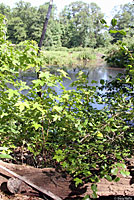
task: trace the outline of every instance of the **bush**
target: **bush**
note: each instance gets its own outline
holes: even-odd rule
[[[107,56],[105,57],[105,61],[107,62],[109,66],[113,67],[124,68],[128,65],[134,65],[134,64],[131,58],[134,54],[134,42],[133,44],[129,44],[128,48],[127,48],[125,43],[121,43],[121,45],[119,46],[113,47],[107,52]]]
[[[92,60],[96,58],[96,54],[90,51],[82,51],[78,54],[78,58],[77,56],[78,60],[86,60],[87,61]]]
[[[93,195],[95,198],[97,189],[95,183],[99,181],[102,177],[110,181],[119,181],[118,172],[125,176],[130,174],[126,170],[125,160],[133,155],[134,149],[133,143],[134,141],[134,103],[133,99],[134,89],[134,65],[128,66],[128,70],[125,75],[117,78],[108,84],[101,80],[102,87],[89,86],[87,78],[81,71],[76,81],[71,84],[77,89],[73,90],[66,90],[62,83],[64,78],[68,78],[68,74],[62,70],[58,70],[59,76],[52,75],[49,70],[41,71],[38,66],[42,66],[42,59],[38,57],[38,50],[37,46],[28,41],[23,43],[25,47],[21,52],[11,46],[1,36],[0,41],[0,53],[1,57],[0,62],[0,103],[0,143],[2,147],[7,146],[10,148],[22,147],[33,153],[35,159],[39,155],[42,159],[42,167],[48,166],[46,160],[55,159],[62,170],[67,171],[74,179],[76,187],[77,186],[88,181],[92,182]],[[36,68],[39,78],[32,81],[30,87],[24,82],[18,79],[20,69],[24,71],[32,67]],[[94,103],[103,104],[104,108],[100,110],[93,107]],[[54,87],[58,87],[62,88],[62,94],[58,94]],[[127,55],[130,53],[127,49],[123,49]],[[104,87],[107,91],[105,94],[101,91]],[[134,60],[132,53],[131,61]],[[24,89],[28,92],[23,94]],[[8,87],[12,85],[15,88]],[[37,94],[41,93],[41,97]]]

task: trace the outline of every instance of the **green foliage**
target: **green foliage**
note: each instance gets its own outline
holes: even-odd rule
[[[43,66],[43,59],[38,56],[38,48],[35,42],[26,41],[14,47],[9,42],[5,40],[4,34],[3,16],[0,17],[1,34],[0,41],[1,45],[0,50],[0,103],[0,143],[1,147],[9,146],[9,148],[16,147],[14,148],[25,146],[25,148],[33,154],[35,158],[39,155],[42,156],[42,166],[47,166],[46,158],[52,158],[63,171],[67,171],[74,179],[76,187],[88,181],[92,182],[91,188],[93,192],[92,197],[97,198],[97,189],[96,184],[101,178],[105,178],[110,181],[114,180],[118,181],[117,171],[124,176],[129,175],[125,167],[125,159],[132,156],[134,151],[133,147],[134,137],[134,100],[133,96],[134,92],[134,68],[133,63],[134,55],[125,46],[121,46],[123,52],[124,50],[126,55],[131,55],[131,58],[125,74],[108,83],[101,81],[102,86],[98,87],[94,86],[89,86],[87,78],[83,72],[79,72],[77,79],[71,86],[75,86],[75,90],[66,90],[62,83],[64,78],[68,79],[68,74],[62,70],[58,70],[58,76],[53,74],[46,68],[40,72],[40,66]],[[19,74],[20,70],[24,72],[32,68],[39,74],[39,78],[32,81],[30,85],[19,79]],[[94,102],[104,106],[101,110],[94,108]],[[57,94],[57,87],[63,90],[61,94]],[[37,93],[41,92],[41,98]],[[105,88],[105,93],[101,91]]]
[[[73,2],[67,6],[65,8],[61,14],[60,19],[61,17],[61,23],[65,25],[63,26],[62,27],[63,32],[62,37],[62,45],[70,48],[71,47],[76,47],[80,46],[85,47],[95,47],[99,46],[98,42],[98,38],[101,33],[99,32],[101,31],[103,27],[101,23],[100,24],[100,20],[103,16],[103,13],[102,13],[100,8],[94,3],[88,4],[84,2],[80,1],[75,1],[77,2]]]
[[[14,17],[13,20],[12,18],[8,24],[8,33],[10,30],[10,34],[8,39],[12,41],[14,44],[25,40],[26,38],[25,24],[23,22],[20,17]]]
[[[116,46],[111,48],[107,53],[107,57],[106,55],[105,59],[109,66],[121,68],[125,68],[126,66],[130,65],[134,66],[134,60],[133,62],[134,52],[134,44],[132,39],[131,38],[132,43],[127,47],[127,44],[123,42],[119,42],[119,45]]]
[[[9,155],[10,151],[9,152],[8,148],[4,147],[0,147],[0,158],[3,159],[13,159],[12,156]]]
[[[119,32],[116,32],[111,31],[112,37],[113,35],[113,41],[111,42],[115,42],[114,43],[118,41],[118,40],[122,40],[123,38],[127,36],[128,38],[128,36],[133,37],[134,35],[133,26],[134,28],[134,19],[133,21],[134,15],[134,8],[133,3],[126,3],[128,4],[121,5],[119,10],[116,13],[114,17],[114,19],[112,19],[111,24],[116,29],[113,31],[117,30]]]
[[[74,48],[68,49],[64,47],[60,48],[50,48],[50,50],[49,51],[45,51],[43,52],[43,56],[44,64],[50,66],[59,66],[60,68],[65,67],[71,68],[74,67],[81,65],[84,66],[84,61],[87,61],[88,64],[88,62],[96,59],[96,54],[94,50],[89,48],[84,48],[80,47],[78,48]]]
[[[81,60],[88,60],[86,61],[91,60],[92,60],[96,58],[95,54],[91,53],[91,51],[82,51],[84,52],[80,52],[78,56],[78,59]]]
[[[110,33],[103,32],[107,26],[104,18],[103,20],[104,15],[101,10],[99,6],[95,3],[90,4],[80,1],[73,2],[65,7],[63,11],[56,17],[56,5],[53,6],[52,11],[48,25],[47,30],[43,44],[45,48],[48,47],[65,47],[69,48],[78,47],[92,47],[90,48],[107,47],[111,42],[114,43],[119,39],[121,40],[127,36],[133,37],[134,33],[133,29],[134,25],[133,19],[134,17],[134,11],[132,3],[129,3],[121,6],[119,11],[117,11],[114,17],[111,21]],[[43,24],[45,20],[49,3],[45,3],[45,4],[38,7],[33,7],[30,3],[20,0],[12,10],[10,7],[0,3],[0,12],[6,16],[8,20],[7,27],[7,35],[9,40],[13,43],[17,44],[21,41],[28,40],[35,40],[38,44],[42,31]],[[125,32],[127,33],[125,36]],[[118,30],[118,32],[115,31]]]
[[[113,27],[117,25],[117,19],[114,19],[114,17],[111,21],[111,23]]]
[[[104,37],[102,32],[103,26],[100,22],[100,19],[104,16],[100,8],[94,3],[89,4],[79,1],[72,3],[68,6],[61,12],[59,16],[55,17],[56,15],[56,6],[53,6],[52,13],[48,24],[44,42],[43,43],[44,47],[61,47],[61,46],[70,48],[73,47],[80,47],[78,46],[87,47],[92,47],[94,48],[100,46],[105,46]],[[9,39],[13,43],[17,44],[21,41],[28,40],[34,40],[38,43],[42,32],[43,24],[45,20],[47,12],[48,6],[48,2],[38,8],[34,7],[29,3],[21,0],[16,5],[13,9],[11,9],[3,4],[0,4],[0,11],[7,16],[8,20],[7,34]]]

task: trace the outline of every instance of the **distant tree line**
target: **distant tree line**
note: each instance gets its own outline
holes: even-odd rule
[[[63,11],[57,17],[56,10],[56,6],[53,7],[47,30],[43,46],[48,47],[52,46],[57,47],[68,47],[68,48],[81,46],[82,47],[92,47],[94,48],[107,46],[111,42],[115,42],[119,39],[122,39],[123,36],[116,34],[110,34],[105,30],[105,26],[100,22],[104,17],[100,7],[95,3],[88,4],[82,1],[77,1],[72,3],[65,7]],[[34,7],[29,3],[22,1],[17,2],[15,7],[11,9],[10,7],[0,3],[0,13],[5,15],[8,19],[7,28],[7,36],[10,41],[15,44],[25,40],[34,40],[38,42],[40,38],[44,21],[45,19],[49,3],[45,3],[45,4],[38,7]],[[133,32],[134,24],[134,7],[131,2],[120,7],[120,11],[119,11],[114,15],[117,20],[116,30],[124,29],[130,37],[134,37],[134,30]]]

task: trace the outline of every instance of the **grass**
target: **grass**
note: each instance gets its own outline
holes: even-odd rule
[[[47,66],[56,66],[62,68],[75,68],[79,66],[86,66],[90,62],[96,59],[96,54],[94,50],[95,49],[87,48],[83,48],[79,47],[81,48],[66,49],[66,51],[63,47],[63,50],[59,49],[61,50],[54,49],[47,51],[49,50],[45,50],[43,53],[43,64]]]

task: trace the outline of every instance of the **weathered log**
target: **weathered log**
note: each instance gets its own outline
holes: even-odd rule
[[[55,195],[51,192],[43,188],[36,185],[30,181],[26,178],[17,174],[14,172],[1,165],[0,164],[0,168],[12,175],[22,181],[29,185],[33,188],[46,195],[49,197],[50,197],[55,200],[61,200],[61,198],[60,198],[56,195]],[[16,189],[15,186],[13,190],[13,186],[10,185],[13,185],[9,183],[8,186],[11,186],[9,187],[12,192],[15,188]],[[19,183],[19,188],[21,184],[22,183]],[[18,184],[17,182],[16,186]],[[18,191],[14,192],[16,193]]]
[[[9,179],[7,183],[7,187],[10,193],[15,194],[19,192],[21,184],[22,184],[22,181],[17,178],[12,177],[12,178]]]
[[[77,199],[82,199],[86,194],[91,195],[92,193],[91,188],[90,188],[92,183],[88,183],[81,187],[77,188],[75,186],[70,176],[69,175],[65,176],[64,174],[58,172],[54,169],[50,168],[43,169],[39,169],[28,166],[22,165],[17,165],[6,163],[0,161],[0,165],[2,165],[6,167],[16,173],[20,175],[25,177],[34,184],[47,190],[50,191],[62,199],[66,200]],[[120,195],[125,196],[129,196],[133,197],[134,195],[134,163],[132,163],[130,167],[129,165],[129,169],[131,172],[131,176],[127,177],[124,177],[120,175],[120,181],[116,183],[115,181],[110,182],[105,179],[103,179],[97,184],[98,186],[98,197],[105,196],[111,196],[111,195],[115,196]],[[37,195],[36,191],[33,190],[26,185],[21,185],[19,191],[20,193],[25,191],[34,195]],[[8,181],[9,177],[13,177],[7,172],[5,173],[1,168],[0,172],[5,176],[4,178],[2,174],[0,177],[0,185],[2,182]]]

